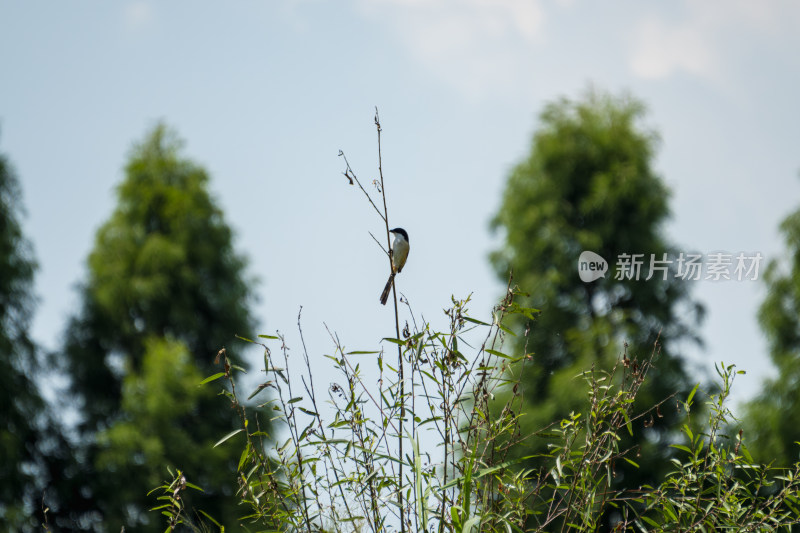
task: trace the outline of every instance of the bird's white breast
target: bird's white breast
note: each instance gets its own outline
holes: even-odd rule
[[[400,273],[405,263],[409,253],[409,244],[401,235],[396,235],[392,246],[393,252],[393,264],[396,270]]]

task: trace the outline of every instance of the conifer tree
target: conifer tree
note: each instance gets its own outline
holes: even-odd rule
[[[786,242],[787,252],[785,261],[772,260],[766,269],[764,280],[767,287],[767,295],[759,310],[758,319],[768,341],[770,356],[777,370],[777,377],[765,381],[763,392],[746,405],[744,412],[745,435],[752,455],[761,462],[777,466],[788,467],[800,461],[800,377],[800,291],[800,209],[784,219],[780,228]]]
[[[163,527],[155,513],[146,513],[157,502],[146,493],[169,477],[166,467],[183,470],[188,481],[205,489],[193,503],[224,524],[233,524],[238,512],[232,495],[236,489],[234,447],[212,447],[215,442],[233,429],[236,419],[213,387],[197,387],[202,378],[220,370],[213,361],[223,345],[234,358],[238,352],[230,346],[236,335],[249,336],[255,324],[251,312],[253,281],[245,276],[245,259],[233,249],[233,233],[208,190],[209,176],[200,166],[182,156],[178,136],[160,124],[133,149],[125,169],[125,177],[117,190],[117,208],[99,231],[87,262],[88,275],[81,289],[82,311],[69,322],[64,349],[74,394],[81,416],[79,428],[86,456],[84,468],[101,529],[118,530],[123,525],[131,529],[161,531]]]
[[[620,356],[647,358],[658,339],[661,348],[653,370],[636,401],[648,407],[676,393],[685,396],[696,382],[688,376],[680,352],[679,342],[697,338],[693,330],[703,310],[689,298],[689,284],[675,277],[674,263],[664,275],[660,272],[647,279],[650,258],[678,257],[664,236],[663,225],[669,216],[668,189],[652,168],[658,137],[640,124],[645,107],[633,98],[590,92],[580,100],[561,99],[545,106],[528,155],[510,174],[500,208],[491,225],[502,233],[504,245],[491,256],[497,275],[505,281],[513,270],[515,284],[528,295],[519,303],[540,310],[526,338],[521,337],[517,348],[533,355],[522,371],[524,445],[515,450],[521,457],[547,452],[547,438],[531,434],[580,410],[586,401],[581,374],[585,370],[609,368]],[[637,421],[634,436],[620,447],[637,446],[640,468],[619,464],[614,481],[630,487],[652,480],[667,467],[670,434],[678,420],[674,401],[658,413]],[[584,282],[579,276],[579,259],[582,251],[592,251],[608,261],[609,271],[596,281]],[[619,254],[644,254],[645,264],[638,279],[616,279],[615,264]],[[518,332],[526,326],[519,322]],[[537,466],[534,459],[527,466]]]
[[[23,212],[20,187],[7,158],[0,153],[0,458],[0,522],[16,530],[26,530],[36,524],[32,517],[37,506],[36,500],[41,498],[41,484],[37,477],[42,471],[41,427],[46,405],[39,393],[35,379],[38,367],[36,348],[28,333],[35,304],[33,292],[34,273],[37,267],[31,245],[24,237],[20,223]]]

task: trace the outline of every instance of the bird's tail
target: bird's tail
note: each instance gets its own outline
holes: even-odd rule
[[[385,306],[396,274],[392,273],[389,278],[382,293],[380,299],[380,303]]]

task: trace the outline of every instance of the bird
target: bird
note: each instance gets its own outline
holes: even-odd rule
[[[409,252],[409,239],[408,234],[403,228],[396,228],[389,231],[394,235],[394,240],[392,244],[392,272],[380,297],[380,303],[385,306],[396,274],[401,272],[406,262]]]

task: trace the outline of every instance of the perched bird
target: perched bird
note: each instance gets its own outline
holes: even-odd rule
[[[401,228],[396,228],[389,231],[394,235],[394,240],[392,244],[392,272],[379,299],[382,305],[386,304],[395,276],[402,271],[407,259],[409,251],[409,238],[407,232]]]

